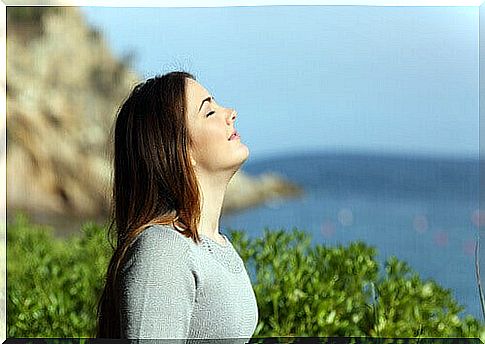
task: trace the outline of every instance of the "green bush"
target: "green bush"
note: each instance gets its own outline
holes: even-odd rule
[[[9,26],[28,26],[36,29],[41,31],[43,30],[42,23],[44,17],[49,14],[58,13],[62,12],[62,7],[46,6],[7,6],[6,14],[7,24]]]
[[[386,260],[384,271],[379,272],[379,265],[376,261],[376,250],[359,241],[352,243],[347,247],[326,247],[322,245],[311,246],[311,236],[294,228],[292,232],[270,230],[265,227],[263,237],[250,241],[243,232],[235,232],[231,235],[249,269],[257,271],[254,286],[260,312],[259,323],[254,336],[261,337],[288,336],[321,336],[422,337],[478,337],[485,338],[485,326],[469,314],[462,320],[457,316],[464,308],[451,297],[451,290],[444,289],[432,280],[423,281],[403,262],[392,256]]]
[[[103,229],[92,223],[85,224],[82,229],[84,235],[73,237],[66,241],[54,237],[52,228],[30,224],[25,216],[19,215],[14,224],[7,227],[7,337],[94,337],[97,302],[102,290],[108,259],[112,251]]]
[[[443,337],[478,337],[485,340],[485,327],[470,315],[461,320],[457,315],[465,308],[454,301],[449,290],[443,289],[432,280],[422,281],[406,264],[393,257],[389,258],[381,272],[375,258],[376,250],[361,242],[331,248],[320,245],[311,246],[310,236],[294,228],[291,233],[281,230],[271,231],[265,227],[263,237],[248,240],[245,232],[230,230],[228,235],[250,271],[255,270],[256,278],[253,285],[258,303],[259,321],[254,337],[296,336]],[[97,301],[102,290],[107,265],[112,251],[106,236],[106,229],[89,222],[83,226],[81,235],[64,240],[54,238],[51,228],[30,224],[25,216],[20,215],[7,231],[7,337],[94,337]]]

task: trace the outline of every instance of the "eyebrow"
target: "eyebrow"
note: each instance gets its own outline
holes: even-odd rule
[[[206,103],[206,101],[210,102],[215,100],[214,97],[208,96],[210,97],[205,98],[202,102],[198,111],[199,112],[200,112],[205,101]]]

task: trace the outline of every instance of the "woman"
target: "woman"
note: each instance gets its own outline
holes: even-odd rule
[[[115,223],[117,243],[108,269],[105,287],[98,306],[97,337],[120,338],[250,338],[256,328],[258,317],[257,303],[244,263],[226,236],[219,233],[219,220],[227,184],[249,156],[249,151],[235,132],[236,111],[220,106],[203,86],[198,83],[192,75],[184,72],[172,72],[161,76],[157,76],[137,85],[121,107],[116,119],[114,149],[113,217],[109,232]]]

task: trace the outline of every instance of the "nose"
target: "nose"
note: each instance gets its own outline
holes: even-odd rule
[[[232,109],[228,109],[230,110],[229,113],[229,117],[231,122],[234,122],[237,117],[237,111],[233,109],[231,110]]]

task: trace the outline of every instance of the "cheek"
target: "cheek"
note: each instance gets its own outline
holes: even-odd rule
[[[226,135],[226,131],[221,126],[216,124],[212,125],[209,124],[199,128],[195,133],[195,137],[197,137],[197,141],[202,145],[220,145],[221,140],[225,140],[224,139]]]
[[[194,150],[202,154],[208,151],[211,151],[218,148],[216,147],[221,145],[218,138],[220,135],[213,128],[208,127],[204,128],[201,128],[194,132],[192,138],[193,138]]]
[[[227,140],[228,130],[224,127],[224,123],[222,123],[215,118],[204,121],[193,123],[193,127],[188,127],[192,138],[194,150],[199,157],[202,158],[202,156],[211,155],[215,152],[227,149],[231,145],[227,145],[228,141]]]

